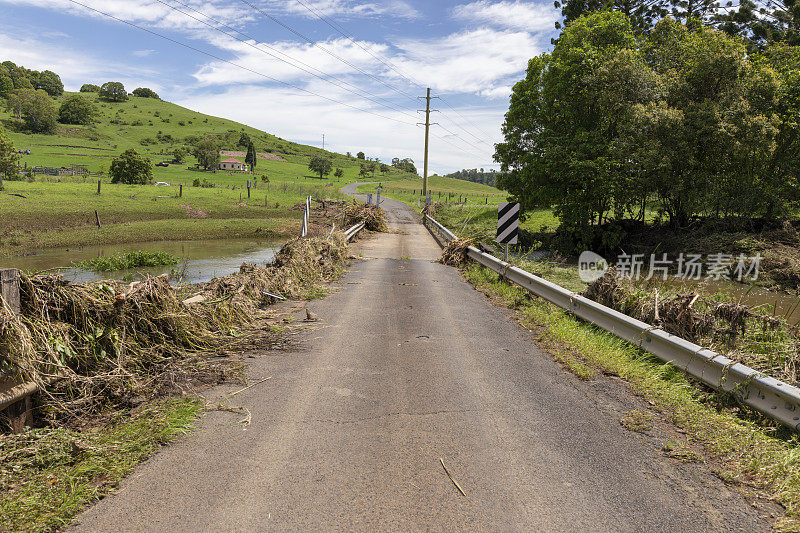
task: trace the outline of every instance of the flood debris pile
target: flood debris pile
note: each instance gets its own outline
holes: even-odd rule
[[[43,392],[46,416],[52,419],[67,419],[100,412],[105,408],[131,406],[134,398],[161,390],[166,384],[157,378],[175,378],[176,365],[182,362],[183,372],[202,371],[190,364],[191,355],[214,346],[219,332],[231,328],[235,315],[215,309],[190,310],[181,301],[166,276],[152,277],[129,285],[113,282],[73,285],[57,275],[36,276],[30,277],[23,274],[21,280],[22,313],[14,316],[8,309],[0,309],[0,365],[3,371],[22,381],[37,383]]]
[[[222,381],[237,371],[229,363],[217,362],[208,356],[231,338],[234,329],[249,326],[273,299],[266,292],[291,298],[308,297],[324,282],[332,280],[342,272],[347,258],[347,247],[343,234],[335,233],[329,238],[318,237],[292,240],[282,248],[273,264],[267,266],[243,265],[238,273],[188,288],[177,288],[169,283],[167,276],[151,277],[136,283],[108,282],[74,285],[57,275],[21,276],[22,313],[16,315],[6,308],[0,308],[0,371],[24,382],[35,381],[42,391],[43,412],[51,423],[97,414],[107,409],[135,406],[137,401],[177,391],[189,379]],[[201,298],[191,298],[191,291],[200,293]]]
[[[384,232],[388,231],[387,221],[383,210],[376,206],[371,205],[359,204],[355,202],[345,205],[343,210],[345,227],[351,227],[363,221],[367,230],[378,232]]]
[[[243,263],[238,273],[220,277],[200,286],[200,293],[204,302],[220,299],[230,299],[231,303],[239,309],[249,311],[252,307],[270,303],[278,296],[286,298],[307,298],[314,295],[320,283],[333,280],[342,273],[348,256],[344,233],[334,232],[329,238],[319,237],[293,240],[284,245],[271,264],[264,266]]]
[[[800,383],[800,332],[797,327],[788,323],[784,318],[771,315],[764,306],[751,307],[744,305],[724,294],[719,294],[712,297],[702,296],[696,292],[663,293],[638,287],[616,276],[616,271],[612,268],[601,278],[590,284],[582,294],[588,298],[647,323],[708,348],[771,376],[796,385]]]
[[[474,244],[474,240],[470,239],[456,238],[447,243],[438,262],[449,266],[460,267],[464,265],[468,262],[468,258],[467,254],[468,248]]]

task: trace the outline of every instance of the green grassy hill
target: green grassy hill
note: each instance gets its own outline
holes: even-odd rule
[[[59,126],[56,135],[26,134],[8,112],[0,110],[0,123],[18,150],[31,150],[30,155],[21,155],[21,166],[71,167],[85,164],[91,176],[52,176],[40,174],[18,181],[6,180],[0,198],[0,257],[27,254],[46,248],[141,242],[159,240],[192,240],[210,238],[282,239],[297,233],[302,212],[291,208],[309,194],[329,199],[338,197],[340,187],[356,181],[380,181],[404,198],[421,187],[421,177],[396,169],[366,177],[359,175],[362,160],[288,141],[237,122],[200,113],[158,99],[134,97],[123,103],[99,101],[97,93],[80,93],[95,101],[100,114],[91,126]],[[210,134],[219,137],[222,150],[242,151],[236,144],[243,132],[247,132],[257,151],[281,160],[259,159],[255,173],[196,171],[194,158],[189,155],[184,163],[153,168],[154,181],[172,184],[168,187],[111,184],[107,172],[114,157],[132,147],[155,163],[171,161],[173,149],[182,146],[190,149],[196,139]],[[435,177],[430,181],[433,191],[487,195],[495,203],[502,193],[496,189],[456,179]],[[333,166],[345,171],[341,179],[330,175],[321,180],[307,169],[311,157],[319,154],[332,158]],[[246,181],[255,179],[258,188],[247,192]],[[67,93],[55,99],[56,106],[75,93]],[[103,228],[96,228],[95,209],[101,220]],[[211,187],[191,186],[198,179]],[[96,194],[98,178],[101,182],[101,195]]]
[[[60,125],[56,135],[28,134],[18,130],[18,126],[7,111],[0,111],[0,122],[18,149],[31,149],[31,155],[22,157],[21,162],[29,165],[70,166],[77,164],[87,165],[90,171],[95,172],[103,166],[107,170],[112,159],[127,148],[133,148],[157,162],[172,159],[168,155],[175,147],[191,145],[192,138],[213,135],[221,137],[223,149],[244,150],[235,145],[243,131],[249,135],[258,152],[275,154],[290,162],[306,164],[310,156],[322,154],[332,158],[335,166],[358,166],[358,160],[305,145],[298,144],[233,121],[196,112],[168,102],[151,98],[130,97],[126,102],[106,102],[98,99],[97,93],[80,93],[84,97],[94,100],[99,112],[96,123],[89,126],[76,126]],[[66,93],[55,99],[56,108],[67,98],[77,93]],[[262,167],[263,160],[259,160],[256,172],[270,166]],[[195,163],[190,156],[188,163]]]

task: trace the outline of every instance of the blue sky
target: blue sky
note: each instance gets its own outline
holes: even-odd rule
[[[441,173],[464,168],[492,168],[493,144],[501,139],[500,129],[512,84],[522,77],[529,58],[548,50],[558,15],[551,2],[499,1],[460,2],[391,0],[74,0],[212,55],[200,53],[109,18],[69,0],[0,0],[0,58],[34,69],[50,69],[60,74],[68,90],[76,90],[85,82],[122,81],[129,90],[141,86],[154,88],[164,99],[207,113],[236,120],[294,141],[321,146],[323,132],[327,148],[341,152],[361,150],[386,162],[393,157],[412,157],[421,169],[424,130],[414,124],[425,119],[415,111],[424,107],[424,101],[415,101],[429,86],[440,99],[433,101],[434,112],[430,153],[431,171]]]

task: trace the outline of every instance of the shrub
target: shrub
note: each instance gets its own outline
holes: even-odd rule
[[[133,149],[129,149],[113,160],[109,172],[112,178],[111,183],[140,184],[145,184],[152,181],[152,164],[149,159],[141,156]]]

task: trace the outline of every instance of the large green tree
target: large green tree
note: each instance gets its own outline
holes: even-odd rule
[[[63,102],[59,109],[59,122],[66,124],[73,124],[86,125],[91,124],[94,119],[97,115],[97,109],[94,103],[89,99],[79,95],[72,95]]]
[[[4,135],[2,131],[0,131],[0,190],[3,190],[3,178],[15,178],[18,172],[19,166],[19,154],[14,148],[13,144],[9,138]]]
[[[59,76],[56,73],[46,70],[39,73],[35,83],[35,88],[44,90],[52,97],[62,96],[64,90],[64,86]]]
[[[330,174],[333,167],[332,162],[329,158],[322,156],[317,155],[312,157],[307,167],[312,171],[319,174],[321,179],[326,175]]]
[[[106,82],[100,87],[99,95],[102,99],[113,102],[122,102],[128,100],[128,95],[122,83],[118,82]]]
[[[112,183],[137,184],[146,184],[152,182],[153,177],[152,172],[152,165],[151,160],[142,156],[134,149],[129,149],[113,160],[109,171]]]
[[[192,153],[197,160],[199,165],[205,169],[208,170],[216,169],[219,165],[220,160],[219,145],[217,139],[209,136],[207,136],[198,141],[193,148]]]
[[[52,99],[44,90],[22,89],[11,94],[7,99],[7,107],[17,118],[22,120],[26,129],[32,133],[43,133],[47,134],[54,133],[57,128],[57,113]]]

